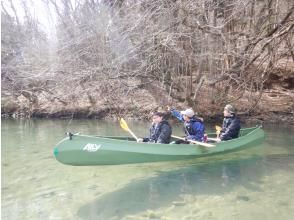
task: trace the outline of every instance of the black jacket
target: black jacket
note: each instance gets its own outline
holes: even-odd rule
[[[223,140],[228,140],[236,138],[238,138],[241,126],[240,124],[240,120],[234,115],[230,117],[225,117],[223,121],[222,129],[220,135],[220,139]]]
[[[150,134],[148,138],[143,138],[143,142],[151,142],[156,143],[169,144],[170,142],[171,137],[172,129],[168,122],[166,121],[162,121],[157,125],[153,124],[150,129]]]

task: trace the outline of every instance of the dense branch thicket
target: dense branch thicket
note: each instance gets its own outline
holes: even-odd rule
[[[35,89],[43,89],[53,94],[56,87],[65,85],[62,81],[70,82],[72,86],[80,84],[86,92],[91,103],[95,101],[93,91],[102,90],[108,100],[115,100],[111,104],[117,103],[120,97],[128,96],[134,90],[151,86],[155,84],[164,89],[170,97],[167,101],[162,99],[161,104],[170,104],[171,100],[183,101],[192,106],[202,101],[201,92],[206,86],[212,90],[208,100],[219,105],[242,98],[246,92],[259,94],[246,108],[248,112],[256,106],[263,92],[272,70],[279,68],[293,68],[294,57],[293,50],[294,4],[292,0],[170,0],[163,1],[147,0],[98,1],[93,0],[67,1],[44,0],[44,4],[54,8],[54,14],[58,17],[57,32],[57,40],[54,46],[39,28],[38,22],[34,20],[27,9],[26,4],[22,5],[27,14],[22,24],[16,14],[8,13],[6,7],[14,8],[13,3],[2,5],[2,80],[12,80],[14,92],[31,92]],[[103,86],[90,91],[83,87],[84,81],[102,81]],[[63,96],[73,95],[74,91],[68,91]],[[32,85],[32,79],[36,79],[39,85]],[[64,99],[61,95],[54,98]],[[290,84],[285,87],[291,88]]]

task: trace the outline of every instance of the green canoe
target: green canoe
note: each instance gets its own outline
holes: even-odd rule
[[[261,143],[264,139],[265,133],[260,127],[241,129],[239,138],[228,141],[220,142],[215,144],[215,147],[206,147],[193,144],[160,144],[138,143],[132,138],[128,137],[111,137],[91,136],[75,134],[71,134],[57,144],[54,150],[54,155],[58,161],[64,164],[80,166],[101,165],[112,165],[138,163],[165,161],[180,160],[206,156],[234,151],[254,146]],[[208,136],[213,137],[213,134]]]

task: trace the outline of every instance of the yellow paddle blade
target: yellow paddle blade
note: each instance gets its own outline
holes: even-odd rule
[[[129,130],[128,126],[126,122],[122,117],[120,120],[120,124],[121,128],[127,131],[129,131]]]
[[[221,131],[222,129],[223,128],[219,126],[217,125],[216,124],[215,128],[217,131]]]
[[[217,125],[215,126],[217,137],[219,137],[219,135],[222,129],[220,126]]]

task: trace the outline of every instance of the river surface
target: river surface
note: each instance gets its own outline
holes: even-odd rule
[[[270,126],[263,126],[267,136],[263,144],[247,150],[223,155],[183,161],[110,166],[98,166],[78,167],[64,165],[56,161],[53,155],[54,145],[64,137],[66,131],[79,132],[84,134],[115,135],[127,135],[115,121],[79,120],[18,120],[2,119],[1,131],[2,175],[2,192],[1,217],[6,220],[23,219],[33,220],[38,219],[66,220],[79,219],[102,220],[115,220],[122,219],[126,220],[155,219],[165,220],[220,219],[257,220],[261,219],[274,220],[293,220],[294,199],[294,127]],[[129,122],[129,125],[138,136],[146,136],[148,129],[148,122]],[[175,135],[182,133],[178,125],[174,130]]]

